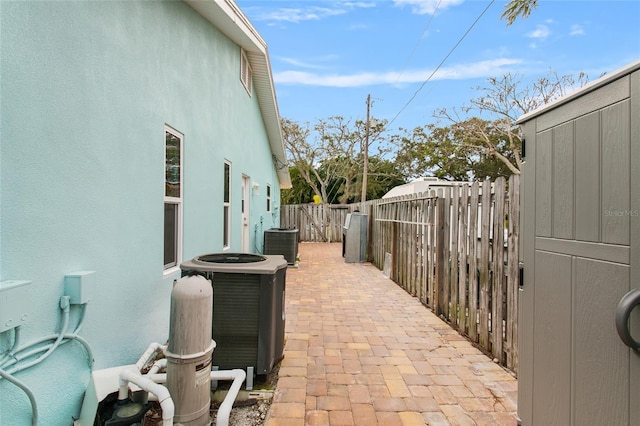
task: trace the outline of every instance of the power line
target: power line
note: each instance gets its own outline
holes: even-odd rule
[[[491,0],[489,4],[486,7],[466,31],[444,58],[428,77],[414,93],[412,96],[400,110],[387,124],[387,126],[391,125],[396,119],[408,106],[416,97],[417,95],[431,79],[437,72],[470,32],[477,23],[487,11],[496,0]]]
[[[416,51],[422,39],[430,26],[433,19],[438,10],[442,0],[439,0],[433,12],[430,16],[430,18],[422,33],[418,39],[415,45],[397,77],[396,84],[400,79]]]

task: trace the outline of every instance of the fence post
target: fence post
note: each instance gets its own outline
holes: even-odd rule
[[[489,349],[489,290],[490,284],[489,275],[490,243],[491,184],[490,180],[485,180],[482,185],[481,206],[481,238],[480,261],[479,269],[480,271],[480,290],[479,299],[480,303],[479,314],[479,343],[482,348]]]
[[[444,312],[444,302],[443,298],[444,286],[445,256],[445,201],[442,189],[438,189],[436,201],[436,230],[435,234],[436,256],[435,264],[436,274],[435,297],[434,306],[436,315],[439,315]]]
[[[391,263],[390,278],[395,281],[397,281],[398,273],[397,274],[398,264],[399,251],[398,238],[398,224],[395,220],[393,223],[392,221],[391,240]]]
[[[493,274],[491,319],[492,323],[492,352],[495,358],[497,358],[502,365],[503,362],[503,333],[504,329],[503,324],[504,315],[503,311],[504,277],[504,228],[505,181],[504,177],[498,177],[494,184],[495,199],[494,214],[493,249]]]
[[[459,330],[465,333],[467,329],[467,322],[466,318],[467,312],[467,288],[468,290],[467,279],[468,249],[468,242],[469,236],[467,223],[468,211],[469,188],[467,184],[461,186],[460,201],[460,213],[459,224],[460,236],[459,240],[460,242],[459,251],[460,255],[459,268],[459,288],[458,293],[459,301],[458,322]]]
[[[478,214],[479,192],[479,182],[474,182],[471,188],[469,220],[469,254],[470,258],[469,263],[469,337],[474,342],[478,342],[478,261],[477,263],[478,255],[477,243],[478,241]]]
[[[443,291],[443,309],[442,313],[447,320],[450,321],[451,282],[451,266],[450,262],[451,256],[451,223],[450,219],[451,203],[451,188],[444,188],[444,195],[443,199],[444,203],[444,213],[443,217],[444,233],[443,247],[444,253],[443,260],[444,264]]]
[[[451,308],[450,317],[451,324],[456,328],[458,323],[458,295],[459,297],[458,276],[459,269],[458,262],[458,255],[459,229],[458,225],[459,211],[459,188],[455,185],[451,190],[451,215],[449,215],[450,219],[450,241],[449,245],[450,253],[450,304]]]

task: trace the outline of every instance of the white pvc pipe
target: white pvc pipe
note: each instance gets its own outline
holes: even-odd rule
[[[166,345],[163,345],[159,343],[154,342],[149,345],[147,349],[139,359],[136,364],[137,371],[141,371],[149,361],[152,355],[155,355],[159,350],[163,351],[166,349]]]
[[[154,363],[150,369],[147,374],[155,374],[159,372],[159,371],[163,371],[166,367],[167,363],[167,358],[162,358]]]
[[[210,376],[211,380],[223,380],[227,381],[234,380],[226,396],[218,410],[216,424],[218,426],[229,426],[229,421],[230,413],[241,387],[246,378],[246,372],[241,369],[232,369],[234,370],[211,371]],[[156,383],[166,383],[166,373],[162,373],[160,374],[147,374],[142,376]],[[128,389],[124,391],[128,393]],[[118,399],[121,399],[119,395]]]
[[[175,406],[167,388],[155,382],[149,378],[143,376],[133,368],[129,368],[122,371],[119,376],[119,387],[118,400],[124,400],[128,398],[129,389],[128,384],[131,382],[143,390],[151,393],[157,397],[162,409],[162,414],[163,426],[172,426],[175,410]]]
[[[145,377],[151,380],[156,383],[161,384],[165,384],[167,381],[167,374],[165,373],[148,373],[143,375],[143,377]]]
[[[234,380],[223,402],[218,409],[216,424],[218,426],[228,426],[230,413],[234,402],[240,390],[242,384],[246,378],[246,374],[244,370],[240,369],[232,369],[234,370],[212,371],[210,376],[212,380]]]

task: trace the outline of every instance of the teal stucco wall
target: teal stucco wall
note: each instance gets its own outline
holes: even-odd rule
[[[168,125],[184,134],[183,259],[222,250],[223,196],[223,161],[231,161],[232,206],[231,251],[241,251],[241,180],[243,173],[260,185],[260,194],[251,191],[251,249],[262,248],[262,230],[279,224],[278,212],[266,212],[266,185],[271,185],[273,205],[279,205],[279,186],[255,93],[250,97],[239,80],[240,48],[182,2],[102,2],[21,2],[1,1],[0,6],[1,115],[0,164],[0,280],[31,280],[28,300],[23,300],[31,313],[21,335],[24,344],[61,329],[59,301],[63,294],[65,274],[87,270],[95,271],[96,287],[80,334],[91,344],[97,369],[134,363],[151,342],[165,342],[168,336],[170,290],[180,271],[163,276],[164,125]],[[39,425],[69,425],[78,416],[89,373],[86,351],[74,341],[60,347],[43,363],[15,375],[33,391],[39,408]],[[15,386],[0,378],[0,425],[31,424],[31,409],[26,395]],[[11,330],[0,334],[0,357],[14,344]],[[75,306],[70,314],[72,327],[79,319]]]

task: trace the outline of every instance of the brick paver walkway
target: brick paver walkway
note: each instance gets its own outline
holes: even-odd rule
[[[341,244],[304,243],[299,246],[301,261],[298,268],[288,268],[286,287],[286,332],[285,355],[279,371],[279,379],[267,422],[267,426],[305,425],[516,425],[517,382],[515,378],[483,354],[420,303],[370,264],[348,264],[341,258]]]

